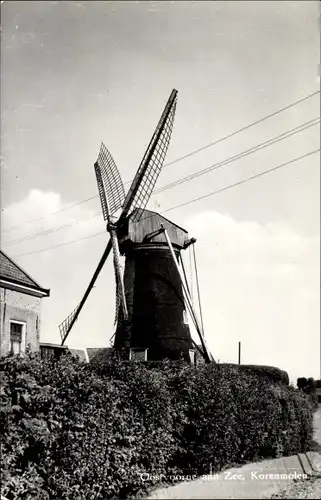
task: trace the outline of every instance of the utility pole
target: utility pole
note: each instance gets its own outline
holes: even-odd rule
[[[241,343],[239,340],[238,345],[238,363],[240,366],[241,362]]]

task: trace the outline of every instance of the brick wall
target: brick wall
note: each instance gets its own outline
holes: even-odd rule
[[[32,350],[39,350],[40,330],[41,299],[30,295],[8,289],[0,288],[0,317],[1,323],[0,327],[1,343],[1,355],[7,354],[10,348],[10,321],[17,321],[25,323],[25,345],[28,346],[29,344]]]

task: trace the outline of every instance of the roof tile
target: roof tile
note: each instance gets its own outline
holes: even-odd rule
[[[2,251],[0,251],[0,277],[7,280],[12,280],[21,284],[33,287],[38,289],[41,288],[31,277],[16,264]]]

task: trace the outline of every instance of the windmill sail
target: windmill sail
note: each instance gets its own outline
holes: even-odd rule
[[[106,220],[122,207],[125,197],[125,190],[117,167],[111,155],[105,145],[102,142],[95,168],[99,194],[101,202],[104,220]],[[100,174],[97,173],[99,169]]]
[[[59,326],[59,331],[61,336],[62,344],[63,345],[68,334],[68,329],[70,325],[73,321],[76,314],[79,306],[77,306],[70,314]]]
[[[167,103],[143,158],[130,188],[128,192],[123,206],[122,217],[125,217],[136,208],[143,209],[146,207],[162,168],[168,148],[171,136],[177,101],[177,91],[173,90]],[[140,218],[143,210],[138,210],[135,216],[137,222]]]
[[[125,319],[127,319],[128,314],[127,310],[125,294],[120,262],[120,255],[116,230],[116,226],[112,222],[111,218],[112,214],[120,208],[123,202],[124,194],[124,188],[116,165],[106,147],[102,144],[97,162],[94,165],[104,219],[107,220],[107,230],[110,232],[113,251],[113,260],[116,277],[116,296],[121,302]],[[116,311],[118,306],[116,298]]]
[[[59,326],[60,333],[62,338],[62,341],[61,345],[63,345],[73,326],[78,317],[80,312],[86,301],[86,300],[90,293],[110,252],[112,248],[111,240],[110,239],[105,249],[96,269],[89,284],[83,297],[78,306]]]
[[[116,231],[113,229],[110,230],[112,244],[113,248],[113,259],[114,267],[116,278],[116,314],[118,319],[119,302],[121,304],[123,309],[124,317],[127,320],[128,314],[125,295],[123,278],[121,266],[120,261],[120,255],[117,236],[116,235]]]
[[[115,274],[116,292],[116,300],[115,311],[114,326],[117,324],[119,316],[119,313],[121,305],[121,290],[120,288],[118,275],[115,267]]]
[[[65,341],[79,315],[96,280],[112,248],[113,247],[115,271],[117,275],[116,286],[117,297],[116,302],[116,316],[119,311],[119,302],[123,305],[124,316],[126,320],[127,313],[123,281],[118,258],[119,252],[116,230],[116,224],[112,224],[111,218],[122,206],[122,211],[117,224],[136,208],[142,209],[146,207],[163,165],[171,136],[177,101],[177,92],[174,88],[169,98],[141,163],[126,197],[125,196],[124,187],[114,160],[102,142],[100,150],[95,166],[95,170],[104,220],[108,222],[108,227],[111,237],[100,261],[83,297],[78,306],[61,324],[59,328],[62,336],[62,346]],[[137,210],[135,217],[137,222],[140,218],[143,210]]]

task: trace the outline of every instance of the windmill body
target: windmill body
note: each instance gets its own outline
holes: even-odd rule
[[[161,171],[168,148],[172,131],[177,101],[177,92],[174,88],[169,98],[130,187],[125,197],[124,186],[115,162],[106,147],[102,143],[97,161],[94,166],[103,215],[110,238],[105,250],[81,301],[72,313],[59,326],[63,345],[78,317],[98,276],[112,250],[116,285],[116,312],[115,321],[116,327],[114,344],[115,352],[130,360],[132,352],[143,352],[143,359],[147,359],[156,360],[167,358],[189,360],[190,352],[194,345],[186,319],[186,306],[190,314],[200,337],[205,360],[209,362],[213,360],[206,346],[202,328],[198,321],[178,262],[181,250],[196,240],[189,240],[187,232],[183,229],[159,214],[145,209]],[[125,269],[123,274],[119,255],[125,256]],[[121,214],[117,220],[114,216],[119,209]]]
[[[114,344],[114,348],[126,358],[130,357],[130,350],[142,352],[147,349],[145,357],[149,360],[170,359],[190,359],[190,351],[193,345],[188,324],[181,281],[163,233],[157,234],[162,225],[167,230],[177,258],[189,240],[187,232],[183,229],[167,219],[156,213],[148,210],[143,210],[137,223],[137,209],[118,227],[118,238],[120,251],[125,257],[124,285],[128,315],[128,322],[124,321],[122,311],[119,312]]]

